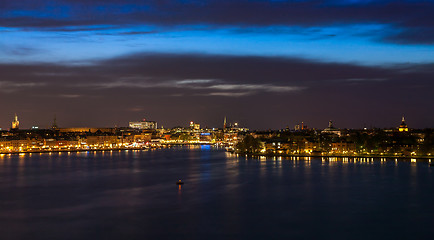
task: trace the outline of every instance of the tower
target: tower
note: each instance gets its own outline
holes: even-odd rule
[[[407,124],[405,123],[405,119],[403,115],[402,120],[402,121],[398,129],[399,132],[408,132],[409,130]]]
[[[13,119],[11,126],[12,124],[11,129],[15,130],[13,129],[19,129],[19,123],[17,114],[15,113],[14,121]]]
[[[53,123],[51,128],[53,129],[57,129],[58,128],[57,123],[56,115],[54,115]]]
[[[227,125],[226,115],[224,118],[223,129],[226,129]]]

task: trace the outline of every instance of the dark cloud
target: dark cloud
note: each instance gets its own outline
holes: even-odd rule
[[[432,27],[415,27],[399,31],[398,33],[383,36],[382,40],[398,44],[412,44],[414,43],[430,45],[434,44],[434,28]]]
[[[338,127],[357,127],[368,126],[391,127],[399,123],[400,115],[405,114],[411,127],[433,127],[434,115],[431,110],[434,98],[432,94],[434,71],[434,65],[406,65],[371,67],[343,64],[314,62],[302,59],[200,55],[138,54],[93,63],[86,66],[72,66],[37,64],[29,65],[6,64],[0,65],[1,80],[0,85],[0,96],[2,104],[0,110],[3,114],[0,120],[0,127],[7,128],[14,113],[18,113],[23,126],[39,125],[45,127],[50,125],[54,113],[62,126],[102,126],[126,125],[128,121],[144,118],[155,119],[165,126],[185,125],[192,120],[208,126],[220,126],[224,116],[253,128],[282,128],[303,121],[314,127],[326,127],[328,120],[333,119]]]
[[[114,1],[87,1],[82,0],[45,1],[15,1],[7,0],[1,2],[0,11],[0,26],[19,27],[51,28],[58,29],[73,26],[99,25],[118,26],[156,25],[163,26],[198,25],[207,25],[211,28],[233,26],[239,27],[282,26],[324,26],[348,24],[384,24],[401,33],[389,35],[384,32],[378,33],[382,40],[410,44],[434,44],[434,35],[429,33],[434,32],[434,19],[431,15],[434,11],[434,1],[415,1],[326,1],[315,0],[307,1],[224,0],[217,0],[189,1],[183,0],[161,1],[140,1],[136,0]]]
[[[159,33],[159,31],[130,31],[126,32],[121,32],[118,34],[123,35],[141,35],[152,34]]]

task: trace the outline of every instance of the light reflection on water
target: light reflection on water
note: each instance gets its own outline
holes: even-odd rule
[[[431,160],[403,160],[383,158],[261,157],[251,158],[234,154],[210,147],[196,146],[187,148],[178,148],[143,151],[119,151],[10,155],[0,155],[0,232],[10,239],[122,239],[126,236],[130,239],[278,239],[284,238],[309,239],[401,239],[425,239],[433,234],[432,221],[434,210],[432,203],[434,184],[433,168],[428,165]],[[179,179],[186,183],[182,186],[174,184]]]

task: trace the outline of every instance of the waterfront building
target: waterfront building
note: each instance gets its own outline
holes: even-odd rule
[[[120,143],[122,143],[123,139],[120,139],[116,136],[87,136],[86,138],[86,142],[88,146],[99,146],[97,147],[109,146],[111,147],[116,145]]]
[[[332,149],[331,147],[332,152],[343,153],[354,152],[356,151],[356,147],[355,143],[349,142],[335,142],[337,143],[332,143]]]
[[[304,146],[304,151],[310,153],[314,152],[315,151],[319,151],[320,147],[320,143],[319,142],[305,141]]]
[[[134,142],[141,142],[143,143],[150,142],[152,138],[152,134],[150,133],[143,133],[141,134],[137,134],[133,136],[134,138]]]
[[[211,133],[207,132],[204,132],[200,133],[200,135],[199,140],[203,142],[211,142],[213,137]]]

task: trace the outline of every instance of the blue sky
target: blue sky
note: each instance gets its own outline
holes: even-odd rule
[[[359,64],[423,63],[432,62],[434,58],[432,9],[434,5],[432,1],[356,1],[352,0],[312,1],[266,1],[262,0],[248,1],[244,0],[238,1],[136,1],[132,0],[122,1],[7,1],[3,3],[4,7],[0,9],[1,18],[0,62],[48,62],[87,61],[92,59],[109,58],[141,52],[228,54],[241,55],[298,57],[321,61],[353,62]]]
[[[169,28],[149,27],[125,27],[119,28],[108,26],[88,26],[85,31],[43,31],[39,29],[25,29],[6,27],[1,29],[2,38],[0,42],[2,49],[0,57],[0,62],[60,62],[85,62],[92,60],[116,57],[139,52],[168,53],[195,53],[266,56],[293,57],[312,59],[320,61],[349,62],[368,65],[377,64],[412,63],[428,63],[434,61],[434,46],[425,44],[413,44],[409,45],[388,43],[379,41],[378,33],[390,31],[387,26],[378,24],[360,25],[346,25],[319,27],[288,27],[284,26],[250,27],[246,29],[239,27],[230,27],[215,29],[205,26],[186,26]],[[99,30],[91,30],[100,27],[105,29]]]

